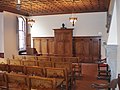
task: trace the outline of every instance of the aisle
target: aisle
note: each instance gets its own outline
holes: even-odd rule
[[[97,80],[96,76],[97,78],[97,64],[89,64],[83,63],[82,65],[82,69],[83,77],[79,80],[76,81],[76,88],[72,89],[75,90],[96,90],[92,88],[91,89],[91,84],[94,83],[107,83],[107,81],[103,80]]]

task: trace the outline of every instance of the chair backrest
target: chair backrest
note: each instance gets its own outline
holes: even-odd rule
[[[109,88],[112,88],[110,89],[115,90],[115,88],[116,88],[118,83],[118,79],[113,79],[110,83]]]
[[[35,76],[39,76],[44,77],[45,75],[44,68],[43,67],[33,66],[26,66],[25,69],[25,74],[28,75]]]
[[[66,79],[67,75],[66,69],[64,68],[54,68],[49,67],[45,68],[46,77],[53,78],[62,78]]]
[[[15,65],[21,65],[21,60],[17,59],[9,59],[7,60],[8,64]]]
[[[8,72],[11,73],[9,72],[13,73],[12,72],[20,74],[23,74],[24,72],[24,66],[22,65],[8,65]]]
[[[14,90],[17,90],[18,87],[20,89],[21,88],[21,90],[27,90],[25,88],[28,88],[28,83],[27,82],[29,82],[27,81],[28,80],[26,75],[20,75],[20,74],[11,74],[11,73],[7,73],[7,82],[8,82],[8,88],[9,88],[9,90],[13,90],[12,88],[16,88],[16,89],[14,89]],[[11,88],[11,89],[10,89]]]
[[[8,64],[0,64],[0,71],[8,71]]]
[[[54,67],[57,68],[66,68],[68,73],[68,74],[72,73],[72,63],[70,62],[54,62]]]
[[[38,66],[43,67],[52,67],[53,65],[54,64],[50,61],[38,61]]]
[[[7,84],[7,78],[5,73],[4,72],[0,72],[0,90],[5,89],[7,89],[8,85]]]
[[[37,66],[37,61],[29,60],[22,60],[22,65],[27,66]]]
[[[35,89],[36,90],[43,90],[41,89],[46,90],[54,90],[56,87],[56,82],[55,78],[47,78],[35,76],[29,76],[29,85],[30,89],[29,90]]]

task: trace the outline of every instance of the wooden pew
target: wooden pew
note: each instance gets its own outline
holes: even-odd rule
[[[37,61],[35,60],[22,60],[22,65],[27,66],[37,66]]]
[[[8,90],[7,87],[8,86],[7,83],[7,78],[5,73],[4,72],[0,72],[0,90]]]
[[[55,78],[47,78],[36,76],[29,76],[29,90],[33,90],[31,89],[35,90],[33,89],[38,90],[61,90],[59,89],[58,89],[57,85],[56,81],[57,82]]]
[[[8,73],[15,73],[20,74],[24,74],[24,66],[22,65],[8,65]]]
[[[59,80],[63,79],[64,80],[63,84],[65,85],[66,90],[68,90],[71,84],[71,78],[69,78],[67,71],[67,69],[65,68],[54,68],[46,67],[45,69],[46,77],[51,78],[55,78]]]
[[[39,67],[53,67],[53,62],[49,61],[37,61]]]
[[[53,62],[64,62],[64,58],[59,56],[52,56],[54,57],[50,57],[50,60]]]
[[[37,60],[36,56],[32,55],[31,55],[25,55],[24,59],[27,60],[34,60],[32,61]]]
[[[22,61],[18,59],[8,59],[7,62],[8,64],[15,65],[21,65],[22,63]]]
[[[72,64],[72,69],[75,76],[75,78],[82,76],[82,66],[81,61],[79,57],[64,57],[64,62],[71,62]]]
[[[45,76],[44,68],[43,67],[33,66],[26,66],[25,69],[25,73],[26,75],[37,76],[45,77]]]
[[[7,80],[8,86],[8,90],[28,90],[28,82],[27,84],[28,80],[27,82],[28,78],[27,80],[28,77],[25,75],[15,74],[7,73]]]
[[[12,55],[12,59],[15,59],[20,60],[24,59],[24,55]]]
[[[39,61],[50,61],[50,57],[48,56],[36,56],[36,59]]]
[[[8,70],[8,64],[0,64],[0,71],[4,71],[7,72]]]

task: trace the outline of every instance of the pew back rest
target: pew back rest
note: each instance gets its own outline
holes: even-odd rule
[[[37,61],[33,60],[35,61],[31,60],[22,60],[22,65],[27,66],[37,66]]]
[[[24,73],[24,66],[22,65],[8,65],[8,70],[9,74],[11,72],[22,74]]]
[[[26,66],[25,69],[25,74],[27,75],[31,75],[34,76],[32,75],[38,76],[45,77],[44,67],[43,69],[43,67],[33,66]]]
[[[8,59],[7,62],[8,64],[15,65],[21,65],[21,63],[22,61],[18,59]]]
[[[57,68],[66,68],[69,75],[70,74],[72,73],[72,63],[70,62],[54,62],[54,67]]]
[[[11,73],[7,73],[7,82],[8,82],[8,86],[10,90],[10,88],[22,88],[21,90],[25,90],[23,88],[27,88],[28,87],[28,83],[27,83],[28,81],[27,80],[28,80],[26,75],[20,75],[20,74],[11,74]],[[26,90],[26,89],[25,89]]]
[[[53,62],[49,61],[38,61],[38,66],[43,67],[52,67],[53,66]]]
[[[47,78],[35,76],[29,76],[29,82],[30,90],[33,89],[41,90],[42,89],[47,89],[45,90],[49,89],[47,90],[53,90],[56,86],[56,82],[55,78]]]
[[[62,78],[66,79],[67,76],[67,72],[65,68],[52,68],[46,67],[48,68],[45,68],[46,77],[53,78]]]
[[[0,71],[8,71],[8,64],[0,64]]]

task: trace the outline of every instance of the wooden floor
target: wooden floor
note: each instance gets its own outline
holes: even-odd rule
[[[80,79],[76,81],[76,87],[75,87],[71,90],[96,90],[92,88],[91,89],[91,84],[94,83],[104,83],[104,84],[109,82],[105,80],[98,80],[97,77],[97,64],[87,64],[83,63],[82,66],[82,73],[83,73],[81,78]]]

